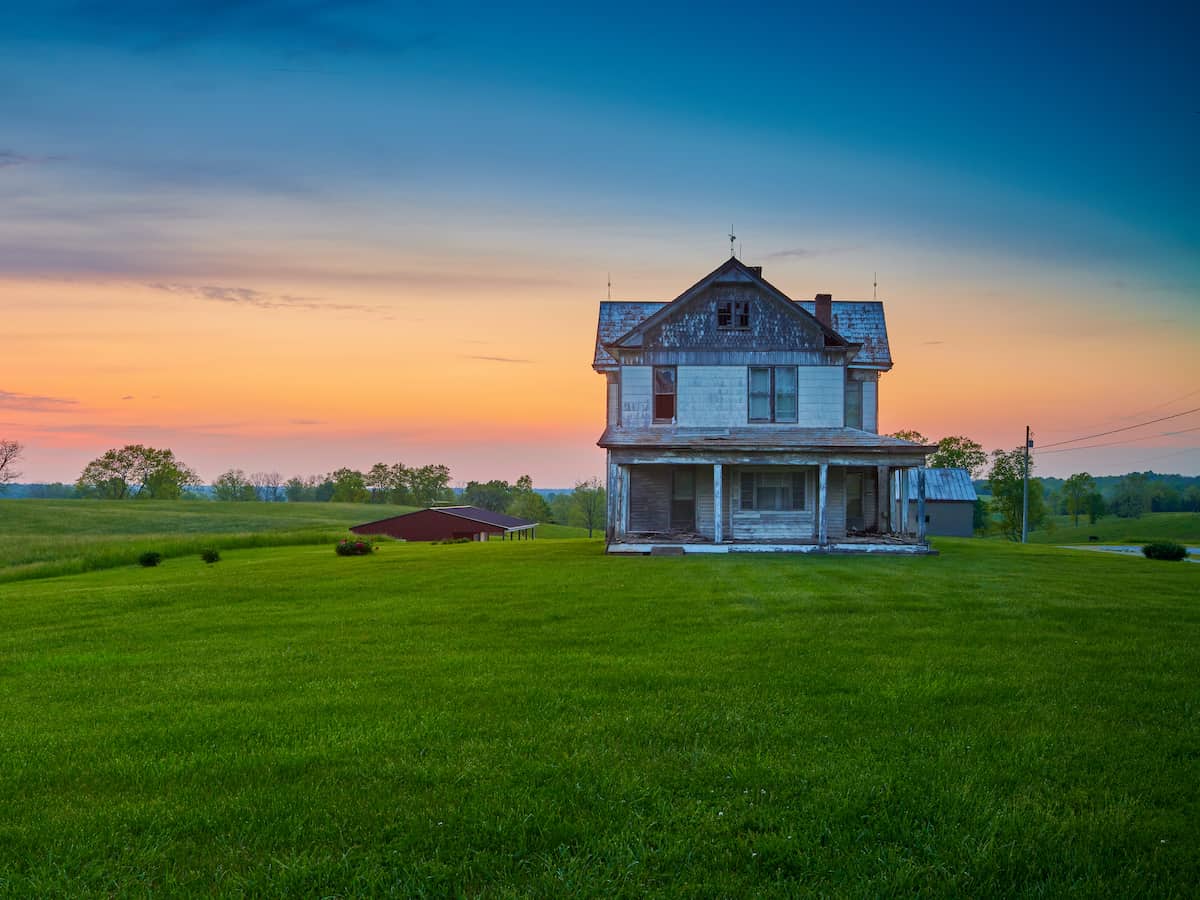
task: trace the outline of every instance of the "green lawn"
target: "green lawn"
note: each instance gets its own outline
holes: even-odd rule
[[[989,541],[938,540],[939,558],[794,557],[605,558],[596,540],[435,546],[387,543],[371,558],[337,558],[328,546],[228,550],[214,567],[187,556],[150,570],[130,567],[0,586],[0,895],[530,896],[1034,895],[1186,897],[1200,880],[1200,567]]]
[[[368,504],[181,501],[0,500],[0,582],[82,572],[133,564],[141,553],[152,549],[170,557],[193,555],[209,545],[220,549],[331,543],[346,535],[348,526],[413,511],[413,507]],[[539,538],[577,537],[586,535],[586,530],[546,524],[538,529]]]
[[[1074,518],[1069,516],[1054,516],[1051,531],[1039,530],[1029,535],[1030,542],[1062,544],[1077,544],[1088,543],[1089,536],[1097,536],[1100,543],[1118,544],[1122,543],[1143,544],[1158,540],[1171,540],[1194,546],[1200,545],[1200,513],[1151,513],[1135,519],[1125,519],[1114,516],[1107,516],[1095,523],[1089,525],[1085,516],[1080,516],[1080,526],[1073,526]]]

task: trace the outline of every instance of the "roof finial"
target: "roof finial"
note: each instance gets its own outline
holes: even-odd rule
[[[877,289],[878,285],[877,276],[877,272],[875,272],[873,278],[874,276],[873,287],[873,300],[877,300]]]
[[[733,231],[733,226],[731,225],[730,233],[728,235],[730,242],[730,248],[731,258],[736,256],[734,244],[736,239],[736,236]]]
[[[607,275],[607,299],[611,302],[611,290],[612,286],[611,277],[610,271]]]

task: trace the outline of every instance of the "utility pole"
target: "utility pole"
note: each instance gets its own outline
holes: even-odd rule
[[[1032,445],[1029,426],[1027,424],[1024,452],[1023,481],[1023,503],[1022,520],[1021,543],[1027,543],[1028,527],[1027,519],[1028,521],[1029,493],[1029,451]]]

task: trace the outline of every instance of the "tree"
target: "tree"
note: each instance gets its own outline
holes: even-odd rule
[[[937,449],[927,460],[927,465],[934,468],[965,468],[973,478],[987,465],[988,457],[981,445],[964,436],[947,436],[937,441]],[[925,442],[923,438],[918,442]]]
[[[316,497],[316,478],[312,476],[295,476],[287,480],[284,486],[284,493],[288,502],[297,502],[314,501]]]
[[[127,445],[106,451],[102,456],[88,463],[76,483],[76,488],[82,495],[110,499],[122,499],[133,496],[149,499],[177,499],[182,496],[184,488],[200,483],[196,473],[175,457],[171,449],[158,449],[142,445]]]
[[[920,432],[913,430],[901,430],[891,434],[890,436],[902,440],[924,445],[928,445],[928,441]]]
[[[213,483],[215,500],[224,501],[254,501],[258,495],[250,479],[242,469],[230,469],[218,477]]]
[[[1122,518],[1138,518],[1150,509],[1150,492],[1146,476],[1142,473],[1131,473],[1122,477],[1117,484],[1112,500],[1109,506],[1112,512]]]
[[[551,518],[554,523],[566,525],[570,523],[574,502],[574,492],[564,492],[556,493],[549,502],[551,510]]]
[[[258,499],[269,502],[274,502],[280,499],[282,492],[282,476],[277,472],[256,472],[249,477],[255,489]]]
[[[347,468],[342,468],[331,473],[330,478],[333,483],[333,491],[330,499],[334,502],[366,502],[369,496],[366,488],[364,475],[360,471]]]
[[[981,535],[987,535],[990,525],[990,511],[988,502],[981,497],[977,497],[973,504],[973,531]]]
[[[382,462],[378,462],[364,475],[364,483],[370,495],[370,503],[384,503],[389,497],[392,486],[392,467]]]
[[[1001,530],[1012,540],[1019,540],[1022,529],[1024,448],[1017,448],[1011,451],[995,450],[992,454],[992,464],[988,477],[992,495],[991,508],[999,517]],[[1030,477],[1028,491],[1028,530],[1034,530],[1046,522],[1046,516],[1044,494],[1041,482]],[[1032,473],[1033,463],[1031,458],[1029,465]]]
[[[1088,499],[1095,490],[1095,480],[1088,472],[1082,472],[1070,476],[1063,485],[1063,493],[1065,500],[1067,514],[1074,517],[1073,525],[1078,526],[1080,515],[1088,512]]]
[[[14,465],[22,456],[24,448],[20,443],[14,440],[0,439],[0,493],[4,492],[8,485],[20,477],[21,473],[15,470]]]
[[[594,530],[606,528],[606,490],[597,477],[577,482],[572,493],[572,520],[588,530],[588,536],[592,537]]]
[[[473,481],[468,482],[462,496],[464,504],[497,512],[503,512],[511,505],[513,498],[513,488],[506,481],[498,480],[492,480],[485,483]]]
[[[549,521],[551,514],[549,506],[543,497],[534,490],[531,476],[523,475],[518,478],[512,492],[512,499],[507,510],[508,514],[522,518],[539,522]]]
[[[409,489],[412,503],[422,506],[431,506],[438,501],[452,498],[450,487],[450,470],[446,465],[434,464],[408,470]]]
[[[1094,491],[1086,497],[1086,510],[1090,524],[1094,524],[1107,513],[1107,508],[1102,495],[1099,491]]]

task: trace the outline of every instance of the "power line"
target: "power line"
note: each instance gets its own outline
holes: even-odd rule
[[[1044,445],[1041,450],[1109,435],[1135,429],[1159,422],[1181,417],[1200,411],[1200,406],[1192,409],[1171,415],[1128,426],[1107,431]]]
[[[1200,431],[1200,426],[1181,430],[1175,432],[1161,433],[1137,438],[1078,447],[1067,447],[1051,450],[1038,450],[1039,454],[1050,454],[1106,447],[1127,445],[1134,442],[1156,439],[1162,437],[1170,437],[1191,432]]]
[[[1156,411],[1169,406],[1181,400],[1187,399],[1200,393],[1200,387],[1175,398],[1145,409],[1126,414],[1112,416],[1100,421],[1083,427],[1099,427],[1115,421],[1125,420]],[[1068,432],[1074,429],[1041,429],[1053,434]]]

